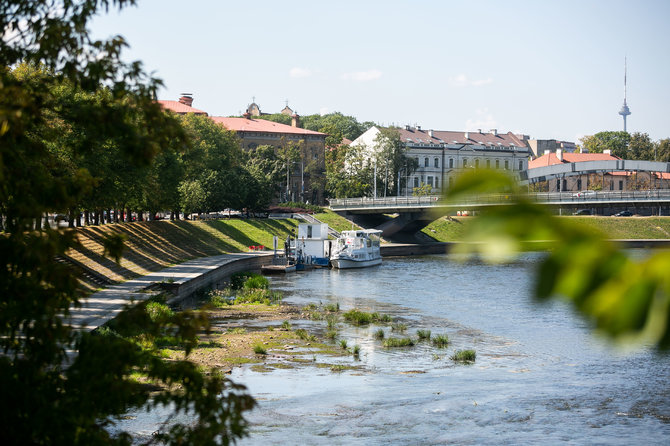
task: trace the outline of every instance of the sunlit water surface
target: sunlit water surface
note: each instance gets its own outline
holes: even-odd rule
[[[540,254],[526,254],[513,264],[493,265],[475,262],[461,263],[448,256],[385,259],[380,267],[342,271],[323,269],[273,278],[271,286],[284,292],[286,302],[296,305],[339,303],[343,311],[355,308],[389,314],[408,325],[407,334],[416,338],[416,329],[430,329],[433,335],[446,333],[452,341],[447,349],[438,349],[425,342],[409,348],[387,350],[372,338],[377,326],[358,328],[340,323],[340,337],[361,346],[360,362],[351,358],[316,357],[317,362],[361,365],[363,370],[337,372],[311,366],[256,372],[249,367],[235,368],[231,379],[246,385],[260,405],[246,417],[251,421],[250,437],[241,440],[240,445],[297,444],[473,444],[601,444],[605,445],[670,444],[670,358],[645,350],[624,354],[592,334],[588,325],[562,303],[538,304],[530,298],[533,270],[540,258]],[[166,414],[156,410],[149,414],[138,413],[119,427],[146,439]],[[448,358],[457,349],[475,348],[477,357],[475,365],[457,365]],[[326,322],[295,322],[292,328],[303,328],[322,335]]]
[[[286,301],[298,305],[339,303],[343,311],[355,307],[393,315],[408,324],[408,334],[414,336],[416,329],[428,329],[434,334],[446,333],[453,342],[445,351],[423,343],[409,349],[384,350],[371,336],[376,327],[343,329],[340,336],[361,347],[361,362],[367,371],[333,373],[327,369],[304,368],[279,370],[259,374],[248,368],[235,369],[231,378],[247,386],[260,405],[249,417],[252,424],[251,435],[240,444],[551,444],[670,444],[670,358],[646,350],[625,355],[594,336],[587,325],[563,303],[535,304],[530,296],[533,269],[539,260],[539,254],[527,254],[514,264],[492,265],[474,262],[460,263],[446,256],[388,259],[379,267],[357,270],[319,270],[273,279],[273,287],[286,293]],[[448,357],[457,349],[474,348],[478,354],[475,365],[455,365]]]

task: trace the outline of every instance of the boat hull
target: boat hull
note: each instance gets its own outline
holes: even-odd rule
[[[331,259],[330,263],[333,268],[343,269],[358,268],[373,266],[378,265],[382,263],[382,258],[375,258],[377,259],[365,260],[339,259]]]

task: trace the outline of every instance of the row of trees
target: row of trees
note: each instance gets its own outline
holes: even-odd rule
[[[657,161],[670,162],[670,138],[662,139],[658,141],[652,141],[647,133],[636,132],[631,134],[623,131],[603,131],[581,139],[581,145],[583,150],[592,153],[601,153],[606,150],[610,150],[611,154],[623,159]]]

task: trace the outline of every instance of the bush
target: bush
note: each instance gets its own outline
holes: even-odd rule
[[[448,337],[446,334],[442,334],[434,337],[432,340],[433,345],[439,348],[443,348],[447,346],[450,342]]]
[[[415,345],[414,341],[410,338],[389,338],[383,341],[383,346],[387,348],[402,347],[410,347]]]
[[[431,338],[431,331],[429,330],[422,330],[420,329],[416,332],[419,339],[420,340],[427,340]]]
[[[264,355],[268,354],[267,353],[267,351],[262,345],[258,344],[256,345],[254,345],[253,349],[255,354]]]
[[[459,350],[454,353],[451,357],[452,361],[467,363],[471,363],[475,362],[476,358],[476,354],[475,350],[468,349],[470,350]]]
[[[163,324],[169,321],[174,315],[174,311],[167,306],[166,304],[158,302],[149,302],[146,306],[146,311],[150,318],[152,322],[157,323]]]
[[[269,286],[269,280],[263,276],[258,274],[254,274],[247,279],[244,283],[243,287],[245,290],[254,289],[261,289],[266,290]]]

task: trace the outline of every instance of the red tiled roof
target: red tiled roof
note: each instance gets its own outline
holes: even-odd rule
[[[423,130],[402,128],[398,130],[402,141],[406,143],[415,144],[444,144],[467,144],[491,146],[499,146],[508,147],[512,146],[519,147],[526,147],[526,144],[522,141],[514,134],[510,132],[497,134],[487,133],[452,131],[442,131],[436,130],[432,131],[433,137],[430,136],[430,131]]]
[[[215,122],[221,124],[229,130],[233,130],[237,132],[251,132],[274,133],[279,133],[299,135],[327,136],[324,133],[303,129],[263,119],[216,117],[209,117]]]
[[[559,160],[556,153],[549,153],[530,161],[529,164],[529,169],[559,164],[589,161],[611,161],[620,159],[618,157],[603,153],[563,153],[563,161]]]
[[[166,109],[178,114],[184,114],[189,113],[207,115],[207,113],[203,111],[189,106],[182,103],[178,101],[164,100],[159,100],[158,103]]]

